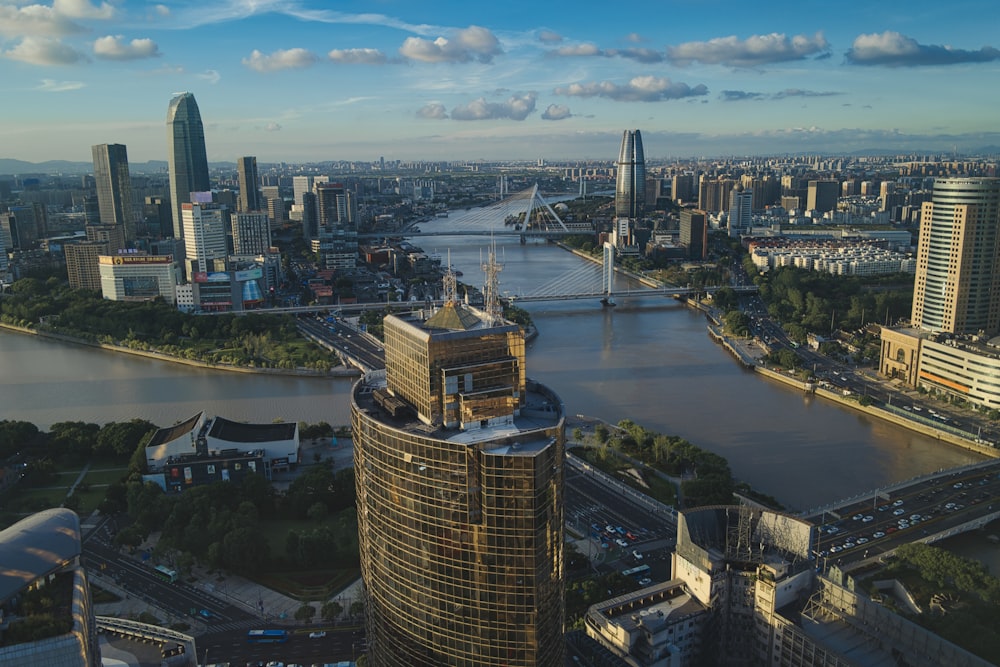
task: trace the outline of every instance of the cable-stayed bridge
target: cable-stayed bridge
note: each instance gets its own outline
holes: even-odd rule
[[[576,223],[564,221],[553,207],[539,194],[537,183],[532,187],[492,204],[468,209],[449,221],[447,228],[433,231],[421,231],[418,227],[400,232],[407,237],[436,236],[518,236],[523,239],[534,238],[559,238],[576,234],[590,234],[594,232],[592,223]],[[384,237],[385,233],[358,233],[359,238]]]

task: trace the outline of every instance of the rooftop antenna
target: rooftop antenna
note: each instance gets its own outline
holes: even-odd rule
[[[443,305],[451,304],[453,305],[458,302],[457,293],[457,278],[451,266],[450,255],[450,247],[447,254],[448,260],[448,267],[443,276]]]
[[[495,239],[491,233],[491,244],[488,255],[488,261],[482,264],[482,268],[485,274],[484,295],[484,306],[487,326],[491,327],[499,325],[503,320],[503,313],[499,295],[499,281],[498,277],[502,267],[497,261]]]

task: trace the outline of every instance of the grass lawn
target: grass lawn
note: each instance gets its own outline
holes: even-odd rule
[[[91,486],[102,485],[109,485],[118,482],[121,478],[127,474],[128,470],[127,466],[121,466],[112,468],[110,465],[106,466],[96,466],[99,470],[90,470],[82,482]]]

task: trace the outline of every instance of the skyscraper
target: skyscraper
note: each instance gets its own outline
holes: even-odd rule
[[[806,209],[823,213],[836,209],[840,188],[839,182],[834,180],[808,180],[807,190]]]
[[[232,226],[234,254],[241,255],[263,255],[271,246],[270,224],[267,214],[262,211],[235,212],[231,217]]]
[[[748,232],[752,224],[752,191],[744,188],[743,184],[736,184],[730,193],[730,201],[728,221],[728,237],[737,237]]]
[[[190,192],[204,192],[210,190],[210,183],[205,144],[204,130],[199,110],[192,93],[182,93],[172,99],[169,105],[167,118],[168,136],[168,160],[170,191],[173,219],[173,233],[176,238],[183,238],[182,211],[182,204],[190,202]]]
[[[644,156],[640,130],[625,130],[617,163],[617,174],[615,204],[616,217],[623,218],[641,218],[644,209],[645,201],[646,178]]]
[[[465,306],[455,301],[454,275],[446,283],[446,304],[426,320],[390,315],[384,319],[386,367],[383,377],[370,374],[356,385],[352,397],[360,552],[365,589],[369,664],[378,667],[434,667],[445,664],[479,667],[562,665],[564,608],[562,567],[563,510],[564,409],[556,394],[525,377],[523,332],[517,325]]]
[[[129,244],[136,239],[136,222],[133,208],[131,179],[129,169],[126,146],[119,144],[102,144],[92,146],[94,172],[100,215],[100,223],[108,225],[122,226],[126,240]]]
[[[203,272],[225,271],[227,254],[226,213],[225,209],[217,204],[201,203],[182,203],[183,235],[186,256],[184,269],[188,279],[192,280],[194,273]]]
[[[259,188],[259,179],[256,158],[251,155],[237,159],[238,178],[240,191],[238,203],[240,212],[262,211],[267,209]]]
[[[911,320],[913,326],[928,330],[961,334],[983,332],[992,336],[1000,330],[1000,178],[948,178],[935,180],[931,202],[923,202],[917,254],[917,267]]]

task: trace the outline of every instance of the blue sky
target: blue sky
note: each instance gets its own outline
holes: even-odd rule
[[[254,154],[262,162],[399,159],[614,159],[624,128],[642,129],[647,158],[849,151],[865,149],[964,151],[1000,143],[1000,5],[995,0],[832,2],[771,0],[758,4],[721,0],[550,3],[509,0],[497,2],[453,1],[185,0],[161,3],[114,0],[0,0],[0,74],[5,98],[0,116],[0,156],[36,162],[51,159],[89,160],[92,143],[125,143],[132,162],[166,158],[165,111],[174,92],[194,92],[204,121],[210,162]]]

